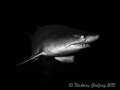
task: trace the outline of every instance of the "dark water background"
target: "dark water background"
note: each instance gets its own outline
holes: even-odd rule
[[[106,39],[105,38],[107,32],[108,34],[108,30],[103,27],[103,18],[105,18],[103,8],[97,7],[97,5],[93,7],[91,6],[81,6],[81,4],[76,2],[72,3],[65,2],[63,3],[51,1],[47,2],[43,2],[37,3],[35,5],[31,4],[23,4],[22,6],[17,4],[15,6],[11,6],[7,5],[7,9],[5,11],[5,31],[4,29],[1,35],[2,35],[2,40],[1,42],[3,46],[2,49],[4,49],[2,53],[3,53],[3,59],[1,58],[0,68],[1,72],[1,78],[0,82],[2,82],[2,85],[6,85],[6,86],[10,85],[11,87],[18,86],[18,87],[25,86],[52,87],[69,87],[68,85],[70,82],[75,83],[75,82],[80,83],[84,83],[103,82],[101,83],[115,82],[116,72],[115,63],[113,58],[110,58],[110,53],[108,56],[108,43],[107,45],[108,40]],[[85,49],[78,52],[74,53],[76,59],[75,63],[71,64],[64,64],[57,61],[53,58],[49,58],[39,57],[39,60],[34,62],[29,62],[23,65],[19,66],[16,67],[15,64],[25,60],[29,58],[31,56],[30,39],[28,33],[29,33],[33,34],[37,29],[38,28],[34,25],[37,24],[40,26],[43,26],[49,24],[60,24],[70,26],[84,30],[100,34],[100,38],[96,41],[92,43],[90,48]]]

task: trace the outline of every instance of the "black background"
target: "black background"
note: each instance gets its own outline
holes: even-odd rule
[[[33,5],[33,2],[25,3],[18,2],[14,2],[14,4],[5,4],[4,14],[5,28],[2,33],[2,41],[4,52],[3,50],[4,58],[1,62],[0,65],[1,72],[2,78],[1,76],[1,81],[3,85],[9,85],[13,87],[14,87],[14,85],[21,87],[22,86],[27,86],[50,87],[69,87],[68,85],[70,82],[75,83],[75,82],[80,83],[95,83],[93,82],[100,83],[107,83],[112,82],[116,83],[116,79],[115,62],[113,58],[111,58],[110,54],[108,55],[109,50],[108,45],[106,42],[109,42],[107,37],[106,39],[106,35],[110,34],[110,30],[106,29],[103,25],[107,25],[107,17],[106,12],[109,11],[109,8],[104,8],[103,4],[99,5],[99,3],[94,4],[84,5],[80,2],[67,2],[43,1],[38,2],[40,3],[36,2]],[[23,65],[19,66],[16,67],[15,64],[25,60],[31,56],[30,39],[28,33],[34,34],[34,33],[37,29],[37,28],[35,24],[39,25],[37,26],[42,26],[50,24],[58,24],[70,26],[80,29],[85,30],[96,33],[100,35],[100,37],[98,40],[91,44],[91,47],[80,51],[76,53],[74,53],[76,57],[76,62],[72,64],[64,64],[57,61],[52,58],[39,58],[39,60],[34,62],[29,62]]]

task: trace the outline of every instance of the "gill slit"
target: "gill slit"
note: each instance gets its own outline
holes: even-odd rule
[[[47,43],[45,41],[45,46],[44,51],[45,49],[45,53],[50,54],[51,54],[51,53],[47,47]]]

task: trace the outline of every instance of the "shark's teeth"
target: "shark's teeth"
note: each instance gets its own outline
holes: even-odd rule
[[[83,47],[89,47],[91,45],[89,44],[84,44]]]
[[[89,47],[89,44],[83,43],[82,44],[78,44],[80,45],[84,48]]]
[[[74,45],[83,47],[84,48],[89,47],[91,45],[87,43],[74,43],[76,44],[72,44],[66,47],[68,47]]]

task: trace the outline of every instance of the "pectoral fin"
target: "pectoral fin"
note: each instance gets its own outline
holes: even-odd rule
[[[66,56],[64,57],[55,57],[55,59],[61,62],[66,63],[70,63],[74,62],[75,59],[74,56]]]

